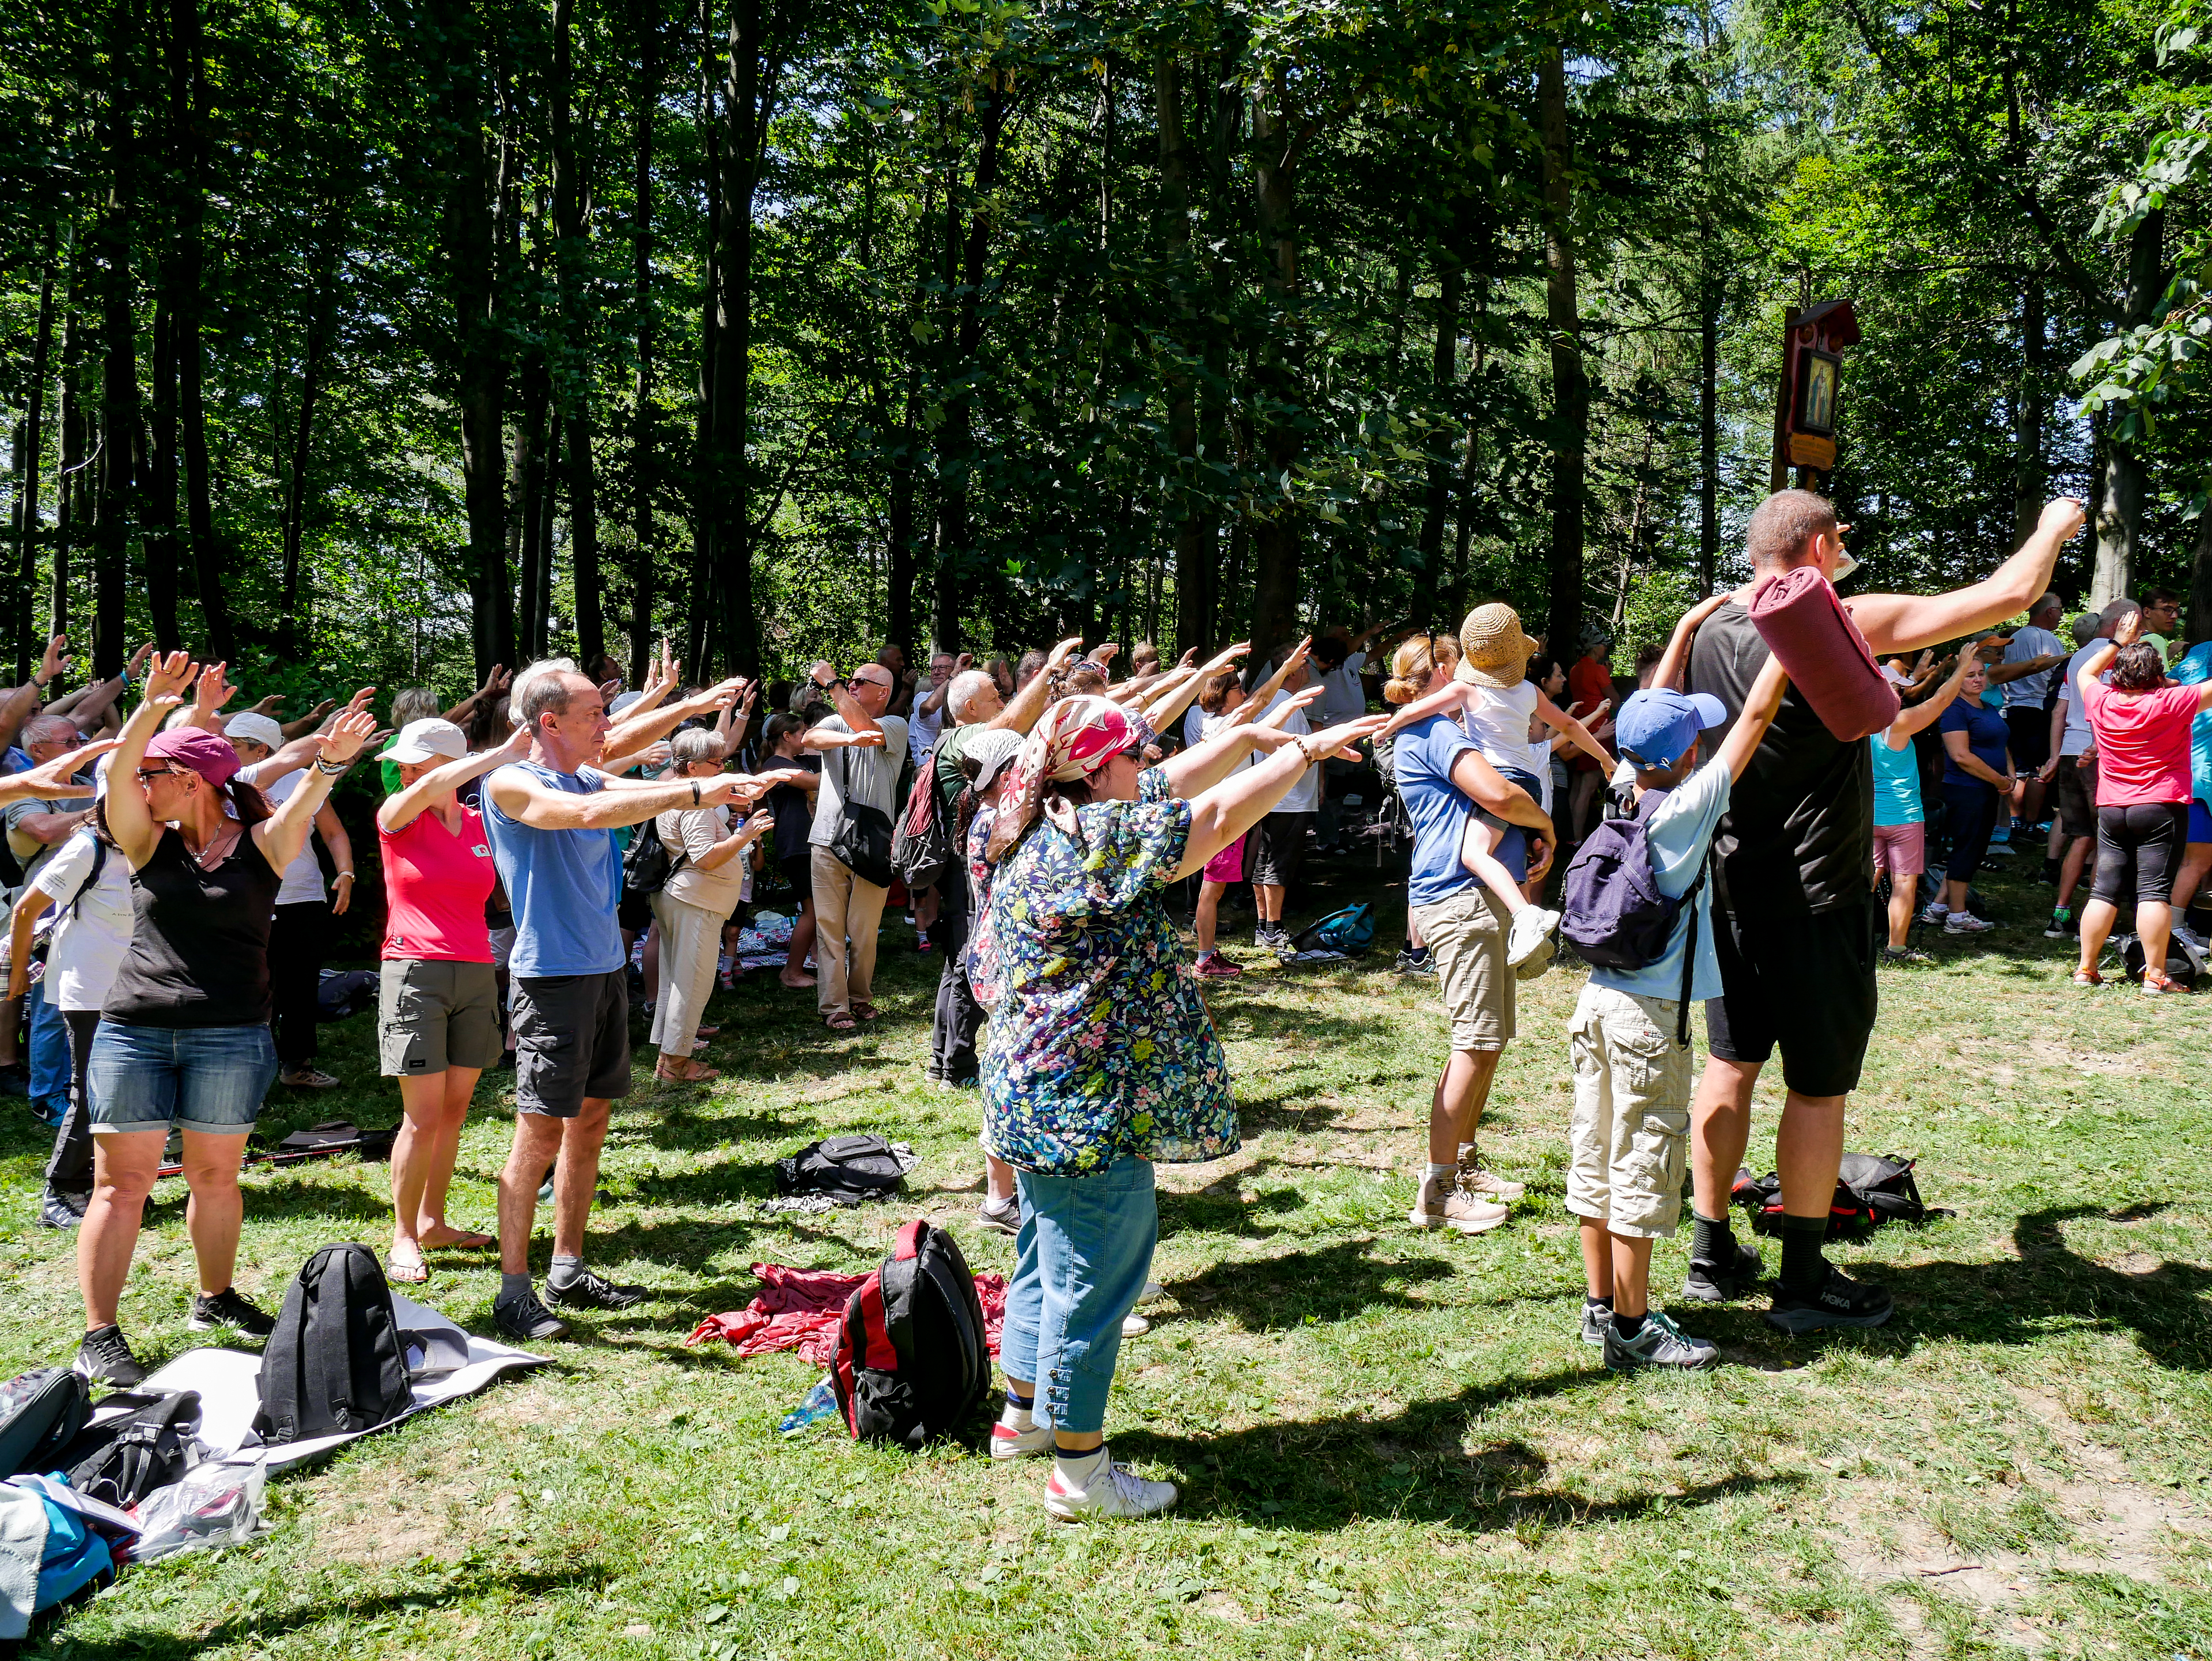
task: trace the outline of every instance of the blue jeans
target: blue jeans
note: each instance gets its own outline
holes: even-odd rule
[[[273,1036],[266,1025],[190,1028],[160,1027],[101,1020],[94,1038],[87,1083],[93,1105],[92,1125],[96,1135],[167,1129],[173,1124],[204,1134],[243,1135],[252,1129],[278,1067]]]
[[[67,1105],[71,1080],[67,1030],[61,1012],[50,1000],[44,978],[31,984],[26,1000],[30,1037],[28,1062],[30,1098],[34,1110],[50,1120],[58,1120]]]
[[[1158,1235],[1158,1214],[1152,1163],[1131,1155],[1094,1177],[1058,1178],[1016,1171],[1021,1214],[1016,1271],[1008,1292],[1000,1363],[1006,1377],[1035,1384],[1036,1421],[1073,1433],[1101,1431],[1121,1337],[1121,1324],[1144,1287]]]

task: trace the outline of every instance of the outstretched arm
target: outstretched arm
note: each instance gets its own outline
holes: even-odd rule
[[[1055,673],[1083,644],[1080,636],[1061,640],[1052,649],[1043,666],[988,725],[993,728],[1010,730],[1026,736],[1050,703],[1050,681]]]
[[[387,834],[397,834],[420,815],[432,801],[501,765],[528,758],[532,741],[529,729],[519,727],[501,746],[450,761],[428,773],[385,800],[377,812],[379,825]]]
[[[1967,672],[1972,666],[1973,654],[1961,653],[1948,679],[1934,695],[1917,704],[1905,708],[1887,732],[1884,739],[1894,751],[1906,748],[1912,736],[1933,724],[1957,697]]]
[[[1652,688],[1680,691],[1689,651],[1696,630],[1703,622],[1729,600],[1730,595],[1725,592],[1707,598],[1686,613],[1677,623],[1650,683]]]
[[[1906,652],[1971,633],[2021,612],[2047,588],[2057,553],[2085,522],[2081,503],[2064,497],[2047,504],[2036,530],[2020,550],[1983,581],[1932,597],[1875,593],[1843,601],[1875,654]]]
[[[1770,655],[1747,697],[1744,711],[1719,749],[1718,758],[1728,769],[1732,779],[1739,782],[1777,713],[1788,687],[1788,677],[1778,659]]]
[[[1536,715],[1548,725],[1570,736],[1580,748],[1609,770],[1614,764],[1614,758],[1592,735],[1587,727],[1579,720],[1558,709],[1549,698],[1539,691]]]
[[[1382,737],[1392,736],[1417,721],[1462,708],[1469,691],[1468,684],[1448,678],[1442,686],[1401,708],[1392,716],[1383,730]]]

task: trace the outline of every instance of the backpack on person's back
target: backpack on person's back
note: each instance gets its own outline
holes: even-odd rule
[[[933,886],[951,867],[953,856],[952,843],[929,753],[925,753],[922,764],[914,770],[915,775],[895,830],[891,851],[891,867],[912,892]]]
[[[1679,897],[1668,897],[1660,888],[1649,842],[1650,823],[1670,793],[1650,788],[1637,797],[1632,813],[1598,821],[1569,866],[1562,888],[1560,934],[1591,966],[1633,971],[1648,968],[1664,958],[1678,919],[1690,906],[1691,927],[1683,953],[1678,1042],[1687,1044],[1690,996],[1697,948],[1695,899],[1708,879],[1710,845],[1692,885]]]

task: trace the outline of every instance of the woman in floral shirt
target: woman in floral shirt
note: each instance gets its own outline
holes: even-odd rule
[[[1044,1504],[1057,1517],[1151,1514],[1175,1503],[1175,1486],[1138,1478],[1104,1449],[1102,1424],[1124,1320],[1141,1288],[1158,1232],[1152,1162],[1211,1160],[1241,1146],[1224,1059],[1165,907],[1164,892],[1255,824],[1318,762],[1382,726],[1378,716],[1299,739],[1265,727],[1237,727],[1154,769],[1140,769],[1139,753],[1151,735],[1141,720],[1102,697],[1077,697],[1048,709],[1018,756],[987,837],[990,895],[971,946],[970,978],[992,1018],[982,1066],[986,1150],[1016,1168],[1022,1218],[1001,1350],[1008,1402],[991,1443],[995,1458],[1055,1452]],[[1275,752],[1255,767],[1237,767],[1256,747]]]

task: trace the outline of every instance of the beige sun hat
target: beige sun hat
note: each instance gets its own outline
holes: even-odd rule
[[[1464,621],[1459,636],[1462,656],[1455,678],[1477,684],[1510,690],[1525,679],[1528,660],[1536,652],[1536,643],[1523,633],[1516,610],[1501,601],[1478,606]]]

